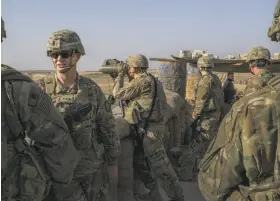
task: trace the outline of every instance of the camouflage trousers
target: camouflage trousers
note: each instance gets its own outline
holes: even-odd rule
[[[158,181],[161,186],[166,192],[167,196],[173,200],[183,200],[183,191],[180,185],[179,181],[173,168],[168,158],[163,144],[164,126],[160,124],[153,123],[149,123],[147,130],[147,134],[143,138],[143,143],[142,147],[136,146],[134,154],[134,171],[135,179],[141,180],[145,185],[145,186],[153,192],[158,192],[156,196],[158,201],[160,195],[157,189],[156,181]]]
[[[104,174],[105,176],[105,169],[107,168],[102,168],[102,170],[101,170],[95,174],[89,175],[83,177],[75,178],[68,184],[53,183],[53,185],[50,194],[43,200],[46,201],[110,201],[108,190],[108,182],[103,180],[102,185],[100,181],[99,182],[95,182],[95,179],[99,176],[101,176],[97,174]],[[98,186],[96,183],[99,183]]]
[[[203,158],[206,151],[210,142],[216,135],[218,130],[219,124],[219,115],[215,116],[207,117],[202,117],[199,121],[197,125],[197,129],[195,134],[192,136],[195,136],[195,140],[187,146],[185,147],[185,151],[182,152],[182,157],[180,173],[180,180],[185,181],[196,181],[197,179],[197,175],[199,171],[199,164],[202,159]]]
[[[136,201],[135,197],[134,196],[134,180],[133,163],[134,147],[133,143],[132,138],[131,136],[123,138],[120,142],[121,144],[121,154],[119,158],[118,173],[118,201]]]

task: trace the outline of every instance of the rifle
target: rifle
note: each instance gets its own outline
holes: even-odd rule
[[[197,130],[197,125],[200,118],[200,116],[196,117],[195,119],[190,125],[192,131],[191,136],[190,143],[195,141],[196,137],[195,134],[196,136]],[[190,148],[194,148],[191,146],[194,146],[194,144],[191,144],[189,145],[192,147]]]
[[[74,104],[68,108],[68,112],[64,114],[64,120],[66,123],[71,134],[72,131],[73,133],[73,124],[75,121],[78,122],[82,120],[82,117],[86,116],[92,109],[92,107],[91,103],[88,103],[83,105],[79,104],[78,105]]]
[[[121,110],[122,114],[122,118],[126,117],[125,116],[124,107],[128,105],[128,102],[124,100],[119,100],[119,106]]]

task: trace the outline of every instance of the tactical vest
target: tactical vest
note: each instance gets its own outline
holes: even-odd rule
[[[148,76],[147,74],[142,76],[147,76],[146,78],[151,84],[151,92],[149,96],[147,97],[143,97],[139,96],[134,99],[129,101],[129,103],[127,107],[125,107],[125,117],[124,117],[128,122],[130,124],[136,124],[140,122],[145,120],[148,116],[151,109],[152,104],[155,91],[155,84],[153,78],[149,75]],[[158,122],[163,121],[166,105],[166,99],[162,84],[156,78],[157,86],[157,94],[154,107],[150,119],[149,117],[149,122]]]
[[[1,106],[1,160],[2,199],[4,200],[13,198],[13,199],[17,198],[23,200],[42,200],[48,193],[51,183],[50,176],[45,166],[45,162],[38,151],[32,146],[31,139],[25,134],[25,130],[19,120],[17,111],[13,103],[13,99],[7,88],[9,82],[20,81],[33,82],[30,78],[10,67],[2,64],[1,67],[1,76],[2,82],[1,93],[2,97]]]
[[[99,97],[95,93],[94,82],[88,78],[81,76],[79,81],[78,79],[78,88],[77,93],[56,93],[57,82],[54,73],[43,78],[43,82],[45,86],[45,90],[48,95],[52,98],[54,105],[63,116],[68,113],[71,112],[71,108],[76,105],[90,103],[92,104],[92,111],[82,118],[82,120],[78,122],[73,122],[73,126],[74,130],[71,134],[72,139],[76,149],[79,153],[81,159],[74,173],[74,177],[77,177],[86,175],[91,174],[93,170],[100,168],[100,164],[104,162],[104,147],[101,143],[101,138],[100,133],[97,126],[96,120],[99,104],[98,106],[98,101]]]
[[[221,112],[224,104],[224,94],[222,88],[221,83],[219,79],[215,74],[207,75],[207,76],[211,76],[210,87],[210,93],[203,109],[204,112],[210,112],[214,111],[217,112]]]
[[[280,201],[280,117],[280,77],[276,76],[272,78],[267,82],[267,86],[262,88],[255,92],[253,97],[258,97],[264,94],[269,93],[270,97],[273,102],[276,109],[276,114],[277,124],[276,126],[278,135],[277,140],[274,167],[272,174],[261,177],[261,182],[257,183],[252,183],[248,186],[238,185],[238,190],[233,191],[230,196],[225,200],[230,201],[245,201],[249,200],[256,201]],[[207,151],[203,159],[200,164],[200,170],[203,174],[208,175],[207,167],[211,166],[211,161],[216,160],[216,154],[220,152],[222,148],[226,148],[226,150],[230,150],[235,144],[234,139],[238,138],[239,132],[234,129],[237,124],[238,117],[235,117],[235,120],[227,133],[225,129],[226,136],[219,136],[219,142],[217,139],[212,141],[209,146]],[[243,102],[237,102],[237,104],[241,104],[243,105],[249,102],[252,96],[248,95],[241,100]],[[225,128],[225,123],[230,122],[226,119],[222,123],[220,129]],[[205,188],[200,190],[203,192],[210,192],[206,185]],[[224,117],[231,119],[231,115]],[[213,176],[210,172],[209,178]],[[255,103],[256,106],[259,103]],[[245,110],[242,107],[241,110]],[[239,110],[234,112],[240,112]],[[258,145],[262,147],[262,144]],[[270,167],[265,167],[266,169]],[[209,195],[211,194],[205,193]]]

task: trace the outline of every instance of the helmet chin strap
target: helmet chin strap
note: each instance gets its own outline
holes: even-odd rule
[[[54,66],[57,72],[58,71],[60,73],[65,73],[69,71],[74,65],[72,64],[72,60],[70,60],[70,65],[67,67],[61,68],[61,69],[57,67],[56,66],[54,62],[53,63]]]

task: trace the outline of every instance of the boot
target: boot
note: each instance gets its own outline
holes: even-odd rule
[[[150,192],[146,194],[142,195],[138,195],[134,197],[137,197],[137,201],[163,201],[163,199],[159,191],[159,188],[157,184],[155,184],[155,185],[151,190],[150,188]]]

